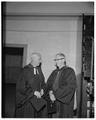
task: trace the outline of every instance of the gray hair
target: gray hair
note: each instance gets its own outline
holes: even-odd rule
[[[41,59],[42,59],[41,56],[41,54],[37,52],[33,52],[31,55],[31,60],[32,58],[32,56],[36,55],[37,56]]]
[[[58,55],[62,57],[62,59],[63,57],[65,61],[64,62],[65,66],[66,64],[66,58],[65,54],[61,53],[57,53],[56,56]]]

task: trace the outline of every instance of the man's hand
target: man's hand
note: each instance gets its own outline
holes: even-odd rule
[[[41,96],[43,96],[44,92],[44,90],[42,88],[40,92]]]
[[[36,96],[38,97],[36,98],[41,98],[41,95],[39,91],[35,91],[34,94]]]
[[[56,99],[53,93],[53,91],[50,91],[49,94],[51,100],[53,103]]]

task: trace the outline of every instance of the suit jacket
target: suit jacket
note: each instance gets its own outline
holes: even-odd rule
[[[55,92],[53,89],[53,85],[57,75],[58,69],[54,70],[49,77],[47,83],[47,92],[50,92],[48,91],[53,90],[53,92],[56,98],[56,100],[60,102],[61,103],[61,107],[63,107],[61,113],[62,112],[63,113],[62,111],[66,111],[65,115],[66,114],[70,114],[68,110],[71,109],[73,109],[74,99],[74,95],[76,87],[76,78],[74,70],[72,68],[68,67],[64,66],[66,67],[64,67],[60,69],[61,73],[60,78],[59,76],[58,88]],[[66,108],[64,107],[65,105],[67,110],[63,110]]]
[[[34,101],[34,91],[40,91],[41,89],[45,89],[45,85],[44,78],[43,74],[41,70],[41,67],[37,67],[39,73],[38,75],[34,75],[34,69],[32,65],[30,64],[27,65],[23,68],[17,83],[16,88],[16,103],[17,109],[21,107],[24,108],[23,111],[27,108],[25,108],[26,106],[26,104],[30,104],[30,106],[32,107],[35,106],[38,108],[36,109],[41,109],[39,108],[36,106],[37,103],[37,101]],[[41,107],[39,106],[43,107],[43,103],[41,101],[39,102],[38,100],[39,107]],[[24,114],[30,114],[25,112],[24,112]],[[31,105],[31,104],[35,104],[33,105]],[[30,115],[32,114],[31,112]],[[33,108],[32,109],[33,111]]]
[[[68,67],[65,67],[61,68],[62,72],[60,77],[59,80],[59,87],[55,92],[52,87],[58,71],[58,69],[54,70],[50,76],[47,82],[47,87],[48,91],[51,90],[53,90],[55,95],[57,99],[63,103],[69,103],[74,94],[76,87],[76,78],[75,73],[73,69]]]

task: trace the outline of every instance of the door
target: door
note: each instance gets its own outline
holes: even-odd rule
[[[13,47],[7,46],[9,47],[3,47],[3,71],[2,82],[3,84],[1,85],[3,85],[2,89],[3,87],[2,92],[2,117],[6,117],[11,118],[9,117],[13,118],[15,114],[15,106],[16,90],[16,83],[18,79],[19,75],[21,71],[22,65],[23,67],[23,62],[24,48],[22,47]]]

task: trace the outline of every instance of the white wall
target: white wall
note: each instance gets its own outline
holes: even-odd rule
[[[19,14],[17,13],[22,14],[35,14],[33,15],[39,14],[43,14],[41,13],[45,14],[49,13],[51,14],[55,13],[53,14],[65,14],[67,15],[71,13],[72,14],[83,14],[81,13],[88,14],[93,14],[94,12],[94,2],[36,2],[38,3],[34,2],[33,3],[31,2],[18,2],[20,3],[16,2],[7,2],[6,8],[7,6],[6,11],[7,13],[5,14]]]
[[[67,60],[67,64],[72,67],[73,67],[76,73],[76,75],[81,73],[81,50],[82,32],[82,21],[81,17],[66,17],[62,18],[52,17],[47,18],[45,17],[36,17],[32,18],[29,18],[25,20],[24,19],[20,19],[14,20],[10,19],[6,21],[6,43],[11,44],[26,44],[28,45],[27,56],[27,60],[26,64],[30,62],[30,54],[35,51],[40,52],[42,55],[43,63],[43,67],[42,65],[43,70],[46,80],[54,68],[54,64],[53,60],[55,55],[57,52],[61,52],[65,53]]]
[[[7,2],[6,5],[6,14],[9,15],[16,15],[18,16],[9,17],[6,22],[6,43],[15,44],[26,44],[28,45],[27,56],[27,61],[26,65],[30,60],[30,56],[31,52],[36,51],[37,51],[41,52],[43,59],[43,70],[45,74],[46,80],[53,69],[54,69],[53,64],[53,59],[54,55],[58,52],[63,52],[66,54],[67,60],[68,65],[72,66],[75,70],[77,76],[81,74],[81,52],[82,32],[82,21],[81,17],[54,17],[33,17],[30,15],[81,15],[82,13],[87,14],[94,14],[94,2]],[[17,15],[25,15],[22,17]],[[25,16],[28,15],[27,17]]]

